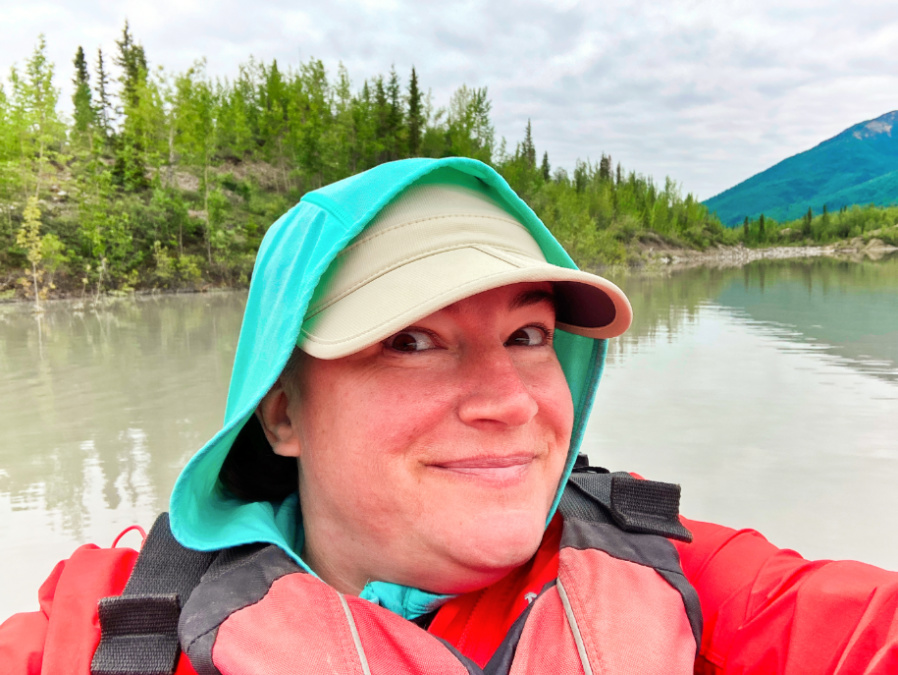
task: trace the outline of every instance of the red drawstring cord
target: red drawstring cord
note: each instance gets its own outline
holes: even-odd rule
[[[146,533],[144,529],[139,525],[131,525],[125,529],[117,536],[112,544],[112,548],[116,548],[120,540],[127,534],[131,531],[136,531],[140,533],[142,541],[146,539]]]

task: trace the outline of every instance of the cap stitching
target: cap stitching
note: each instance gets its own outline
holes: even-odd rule
[[[497,250],[524,256],[530,259],[554,267],[558,267],[544,260],[539,260],[527,255],[520,250],[502,246],[486,241],[467,241],[467,242],[435,249],[399,260],[391,266],[380,270],[367,276],[324,304],[317,305],[308,309],[304,320],[313,317],[373,280],[409,263],[441,253],[469,248],[473,248],[489,255],[489,251],[483,251],[479,246],[488,246]]]
[[[484,220],[493,220],[514,225],[522,229],[533,239],[533,236],[527,228],[519,222],[515,220],[510,216],[503,218],[497,215],[483,215],[459,213],[461,214],[445,214],[437,216],[431,216],[401,223],[391,226],[381,231],[374,233],[367,237],[362,236],[372,226],[370,225],[358,235],[358,240],[343,249],[337,256],[342,257],[355,248],[361,245],[372,241],[381,236],[410,225],[449,218],[468,218]]]

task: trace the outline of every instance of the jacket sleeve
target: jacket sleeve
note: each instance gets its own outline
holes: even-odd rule
[[[11,675],[40,675],[43,654],[53,597],[66,561],[60,561],[39,589],[38,594],[39,610],[15,614],[0,625],[0,661]]]
[[[692,544],[676,543],[685,574],[699,594],[704,618],[704,633],[695,672],[704,675],[766,673],[794,674],[801,673],[885,674],[898,672],[898,574],[854,561],[807,561],[793,551],[776,548],[754,530],[735,530],[718,525],[682,519],[695,536]]]
[[[90,544],[78,548],[69,559],[59,562],[38,592],[39,610],[17,614],[0,624],[0,661],[4,675],[38,675],[42,673],[68,673],[79,675],[89,673],[90,661],[98,643],[100,634],[96,608],[100,597],[121,594],[138,553],[130,549],[102,549]]]

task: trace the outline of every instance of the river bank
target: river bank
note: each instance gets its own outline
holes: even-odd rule
[[[741,267],[756,260],[769,259],[793,259],[819,257],[830,257],[853,262],[876,261],[898,252],[898,247],[887,244],[876,238],[864,239],[859,236],[850,240],[844,240],[825,245],[801,246],[747,247],[740,243],[734,246],[717,246],[703,250],[659,247],[654,245],[643,246],[640,252],[642,263],[634,267],[650,272],[666,270],[670,271],[700,267],[706,267],[718,269]]]
[[[632,264],[625,266],[598,266],[598,272],[626,269],[628,273],[651,275],[701,267],[716,269],[738,268],[757,260],[776,260],[827,257],[853,262],[876,261],[898,253],[898,247],[888,244],[877,238],[864,239],[858,237],[825,245],[809,246],[787,246],[747,247],[741,243],[733,246],[719,245],[702,250],[643,243],[637,245],[631,256]],[[124,297],[147,297],[163,295],[210,293],[245,289],[247,286],[218,284],[202,281],[193,285],[177,288],[137,288],[126,291],[118,290],[97,294],[83,286],[75,288],[57,287],[42,301],[68,300],[87,306]],[[0,294],[0,304],[34,304],[33,298],[27,297],[26,286],[19,286],[14,293]]]

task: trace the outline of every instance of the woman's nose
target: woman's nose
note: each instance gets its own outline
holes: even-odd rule
[[[465,379],[462,398],[459,407],[459,416],[465,424],[484,425],[521,426],[529,422],[538,413],[538,405],[506,347],[502,346],[487,353],[469,356],[458,374]]]

